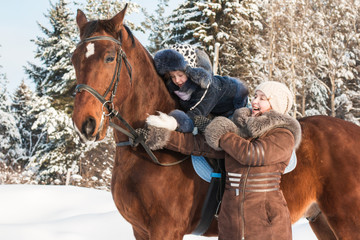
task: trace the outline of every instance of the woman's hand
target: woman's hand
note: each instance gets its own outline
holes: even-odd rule
[[[139,128],[135,130],[138,135],[138,137],[134,139],[130,138],[129,140],[133,147],[137,147],[140,142],[140,141],[144,141],[147,146],[152,150],[157,150],[162,149],[165,147],[169,140],[171,133],[171,131],[165,128],[160,128],[153,126],[148,126],[145,128]]]
[[[214,149],[218,151],[222,150],[220,147],[220,140],[223,135],[229,132],[238,133],[239,130],[237,126],[229,119],[225,117],[215,117],[211,122],[206,128],[204,133],[207,144]]]

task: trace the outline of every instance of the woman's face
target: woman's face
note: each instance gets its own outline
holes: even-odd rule
[[[265,95],[262,91],[258,90],[255,93],[255,94],[254,98],[251,103],[252,107],[252,116],[254,116],[261,112],[262,113],[269,111],[271,108],[271,107],[270,103]]]
[[[170,77],[173,83],[179,87],[182,87],[188,79],[185,73],[186,72],[180,71],[173,71],[169,72]]]

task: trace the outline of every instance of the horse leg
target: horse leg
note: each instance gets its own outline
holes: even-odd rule
[[[153,240],[183,240],[183,238],[186,232],[183,228],[179,226],[179,222],[175,221],[172,221],[167,218],[163,218],[165,219],[153,219],[153,223],[149,231],[150,238],[148,239]],[[183,225],[187,227],[187,224]]]
[[[150,240],[183,240],[183,238],[185,234],[180,232],[173,229],[166,228],[159,227],[150,232]]]
[[[133,230],[134,236],[136,240],[149,240],[149,238],[148,233],[144,231],[141,229],[137,228],[133,226]]]
[[[309,221],[310,228],[311,227],[318,240],[335,240],[337,239],[329,225],[327,220],[325,216],[322,213],[317,203],[313,203],[306,212],[305,215],[306,219]]]
[[[322,211],[325,215],[328,222],[337,238],[337,239],[348,240],[355,240],[360,239],[360,224],[359,220],[360,212],[360,194],[357,193],[360,192],[356,190],[353,192],[348,192],[344,193],[338,192],[328,192],[318,199],[318,204]]]

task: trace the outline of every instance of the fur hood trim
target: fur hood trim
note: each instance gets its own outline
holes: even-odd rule
[[[197,49],[196,52],[197,58],[197,62],[196,67],[192,68],[189,64],[181,54],[175,50],[171,49],[159,50],[155,55],[154,58],[155,67],[158,73],[163,77],[171,71],[184,71],[191,81],[202,88],[206,88],[212,81],[212,70],[210,60],[205,52]]]
[[[164,49],[166,50],[161,50],[156,53],[154,57],[154,61],[157,72],[162,76],[171,71],[185,71],[188,64],[188,63],[182,55],[178,52],[172,49]]]
[[[255,138],[261,136],[270,130],[277,128],[285,128],[289,130],[293,135],[295,139],[295,150],[299,147],[301,140],[301,127],[299,122],[295,119],[288,115],[279,113],[275,111],[266,112],[259,116],[253,117],[251,115],[251,109],[247,108],[240,108],[235,111],[233,116],[233,120],[235,124],[239,127],[239,136],[246,138]]]

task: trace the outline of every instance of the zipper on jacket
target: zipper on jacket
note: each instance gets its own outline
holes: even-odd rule
[[[245,194],[245,190],[248,176],[251,166],[248,166],[248,168],[244,179],[243,188],[242,192],[243,191],[240,209],[241,219],[242,220],[241,223],[241,240],[245,240],[245,223],[244,210]]]

